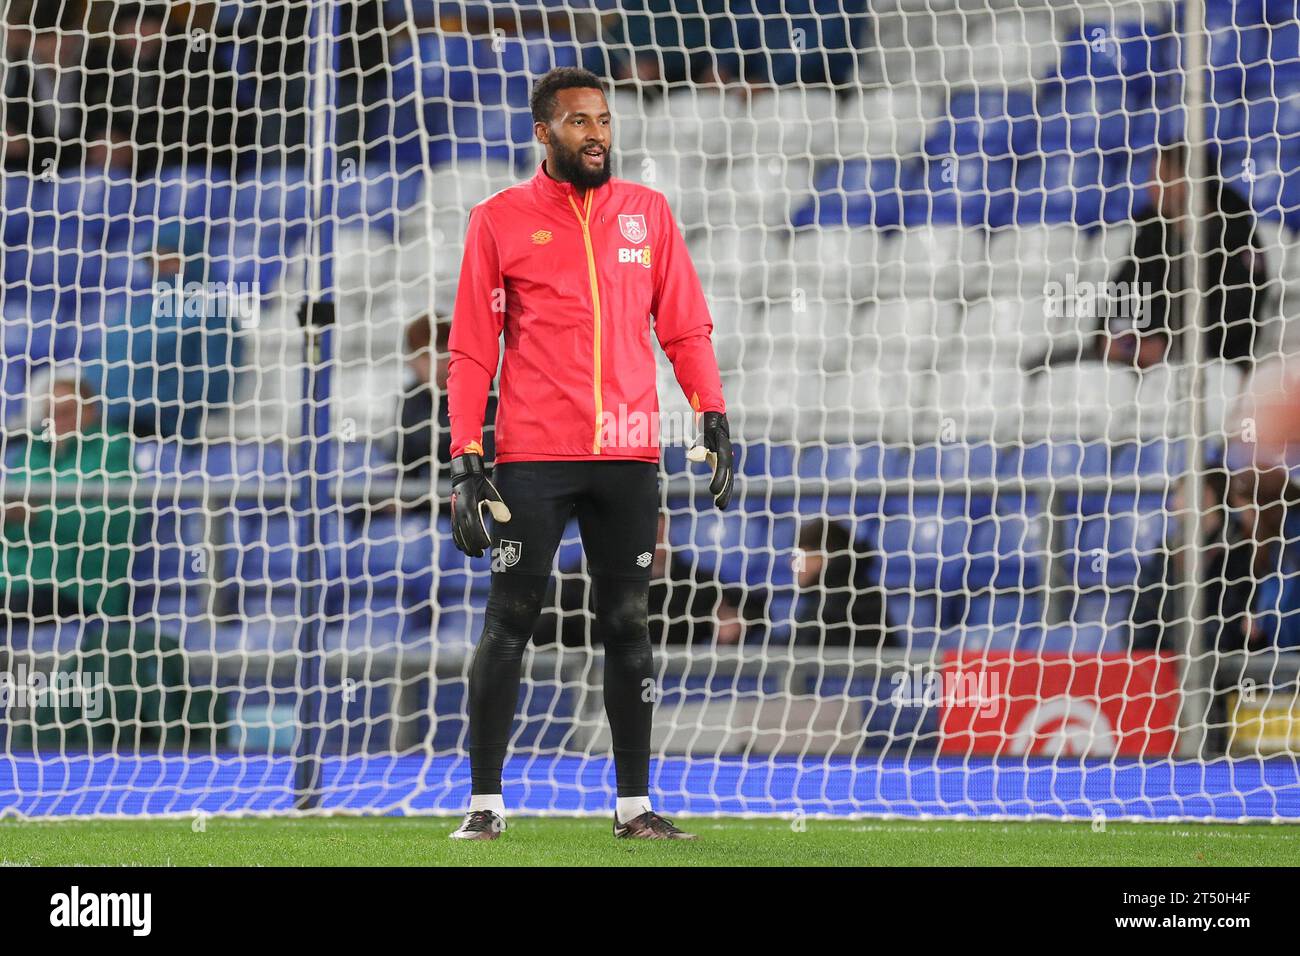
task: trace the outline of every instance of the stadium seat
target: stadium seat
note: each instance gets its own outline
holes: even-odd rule
[[[1146,22],[1118,20],[1114,22],[1084,22],[1065,36],[1061,49],[1059,75],[1068,80],[1078,79],[1092,82],[1099,87],[1113,81],[1131,96],[1140,97],[1161,77],[1177,67],[1177,48],[1170,26],[1156,19]]]
[[[734,510],[725,512],[699,514],[691,521],[668,522],[669,543],[676,549],[683,549],[692,558],[692,563],[706,573],[714,574],[727,583],[738,583],[743,580],[745,516]]]
[[[923,146],[924,152],[933,157],[982,155],[992,159],[1010,158],[1033,150],[1036,146],[1038,122],[1033,96],[1029,92],[995,87],[982,87],[971,90],[955,90],[950,96],[947,113],[932,129]]]
[[[896,158],[879,159],[854,159],[841,162],[832,162],[819,169],[814,180],[811,198],[793,214],[791,222],[796,229],[813,225],[823,228],[874,226],[878,228],[896,227],[902,220],[901,166]]]
[[[873,442],[861,444],[808,445],[799,449],[797,461],[797,474],[800,479],[821,479],[829,482],[859,480],[879,480],[883,466],[882,461],[886,451],[882,445]]]
[[[791,477],[794,473],[797,448],[791,444],[780,443],[750,442],[736,445],[736,467],[739,474],[748,477],[769,478],[773,480],[779,480]]]
[[[1066,505],[1063,538],[1067,545],[1063,566],[1070,582],[1082,590],[1104,588],[1108,590],[1133,588],[1137,586],[1139,565],[1147,556],[1163,546],[1173,522],[1167,520],[1164,497],[1160,495],[1114,492],[1109,495],[1086,494]]]
[[[883,563],[883,582],[886,588],[897,591],[911,591],[923,595],[933,592],[962,590],[968,563],[972,515],[981,511],[987,513],[987,499],[974,499],[968,504],[961,495],[915,495],[904,498],[892,496],[886,498],[880,524],[878,544]]]
[[[842,84],[854,75],[856,57],[852,51],[858,47],[860,33],[864,29],[862,17],[851,14],[853,8],[823,0],[796,0],[778,5],[764,0],[749,0],[731,6],[724,23],[735,38],[730,40],[741,53],[744,74],[751,78],[765,78],[778,85],[835,83]],[[817,45],[806,45],[805,37],[819,37]],[[709,36],[713,43],[728,43],[721,37]]]
[[[986,627],[993,630],[984,644],[989,650],[1001,647],[1013,648],[1021,645],[1021,639],[1025,632],[1042,619],[1043,603],[1040,597],[1019,588],[1014,587],[1007,590],[969,596],[962,623],[967,627]]]
[[[1047,654],[1090,655],[1102,653],[1113,653],[1128,650],[1127,642],[1121,631],[1107,627],[1101,622],[1055,624],[1039,635],[1037,644],[1023,643],[1017,649]]]

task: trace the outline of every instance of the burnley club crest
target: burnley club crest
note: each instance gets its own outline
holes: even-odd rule
[[[507,568],[515,566],[518,562],[521,556],[522,550],[522,543],[518,541],[501,539],[498,550],[498,558],[501,566]]]
[[[621,233],[625,239],[634,244],[640,243],[645,240],[648,232],[644,216],[640,214],[633,215],[619,214],[618,219]]]

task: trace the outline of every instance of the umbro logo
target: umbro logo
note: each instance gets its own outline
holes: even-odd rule
[[[531,235],[530,239],[533,244],[542,245],[549,243],[553,239],[553,235],[550,231],[544,230],[538,230]]]
[[[639,567],[644,568],[649,566],[652,560],[652,554],[649,552],[643,552],[636,558],[636,562]]]

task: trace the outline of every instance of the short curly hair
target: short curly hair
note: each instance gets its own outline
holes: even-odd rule
[[[548,124],[552,121],[557,103],[556,94],[561,90],[577,88],[590,88],[604,91],[604,85],[598,76],[589,70],[576,67],[558,67],[547,72],[535,84],[530,97],[530,105],[533,121]]]

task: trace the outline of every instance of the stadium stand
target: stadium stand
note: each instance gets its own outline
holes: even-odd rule
[[[819,514],[850,521],[861,546],[879,554],[889,624],[913,651],[996,648],[1097,654],[1128,649],[1141,564],[1161,550],[1188,450],[1184,413],[1170,368],[1137,372],[1092,361],[1086,322],[1043,306],[1048,286],[1101,284],[1128,248],[1159,147],[1185,135],[1176,24],[1144,15],[1092,20],[997,4],[962,33],[944,17],[907,17],[898,4],[872,15],[866,2],[734,3],[718,17],[624,16],[612,36],[565,34],[566,17],[539,15],[544,30],[449,29],[431,1],[385,2],[384,62],[361,65],[359,139],[347,152],[337,194],[335,435],[340,490],[315,609],[324,616],[328,652],[414,652],[470,640],[481,623],[488,577],[450,544],[446,515],[393,509],[394,466],[384,455],[403,382],[402,329],[425,310],[450,314],[468,211],[489,194],[530,172],[537,160],[527,102],[531,81],[554,65],[588,65],[610,78],[620,168],[667,192],[713,304],[717,349],[739,441],[743,507],[670,521],[671,541],[724,583],[768,589],[771,642],[790,631],[797,594],[789,563],[800,518]],[[202,224],[211,279],[255,292],[234,316],[244,350],[235,397],[198,440],[141,436],[136,445],[137,484],[152,491],[137,537],[135,612],[212,662],[250,708],[270,708],[294,677],[275,656],[294,648],[306,575],[295,494],[310,460],[302,428],[298,302],[309,280],[310,174],[290,147],[307,111],[289,85],[265,85],[248,6],[224,3],[211,56],[240,79],[228,108],[264,118],[227,173],[188,165],[134,178],[74,169],[52,177],[8,164],[0,196],[3,326],[0,409],[10,430],[25,423],[25,397],[42,369],[97,358],[106,316],[153,285],[139,258],[165,224]],[[1261,332],[1267,354],[1293,350],[1300,290],[1300,34],[1290,2],[1208,4],[1210,121],[1216,167],[1258,216],[1274,310]],[[323,721],[339,747],[354,727],[369,741],[393,734],[387,685],[360,703],[331,694]],[[440,685],[409,737],[455,747],[463,703],[455,688]],[[562,684],[531,691],[521,745],[554,730],[569,706]],[[1219,432],[1243,385],[1241,370],[1220,364],[1207,371],[1208,418]],[[690,510],[684,448],[664,450],[670,516]],[[668,367],[661,372],[665,411],[687,412]],[[897,747],[898,726],[868,725],[866,739]],[[651,76],[637,73],[636,51],[703,51],[656,56]],[[63,627],[32,638],[47,652],[68,646]],[[722,689],[682,689],[682,699],[746,692],[730,679]],[[1078,361],[1036,367],[1050,350],[1074,347]],[[558,565],[580,568],[571,528]],[[247,660],[269,661],[250,684]]]

